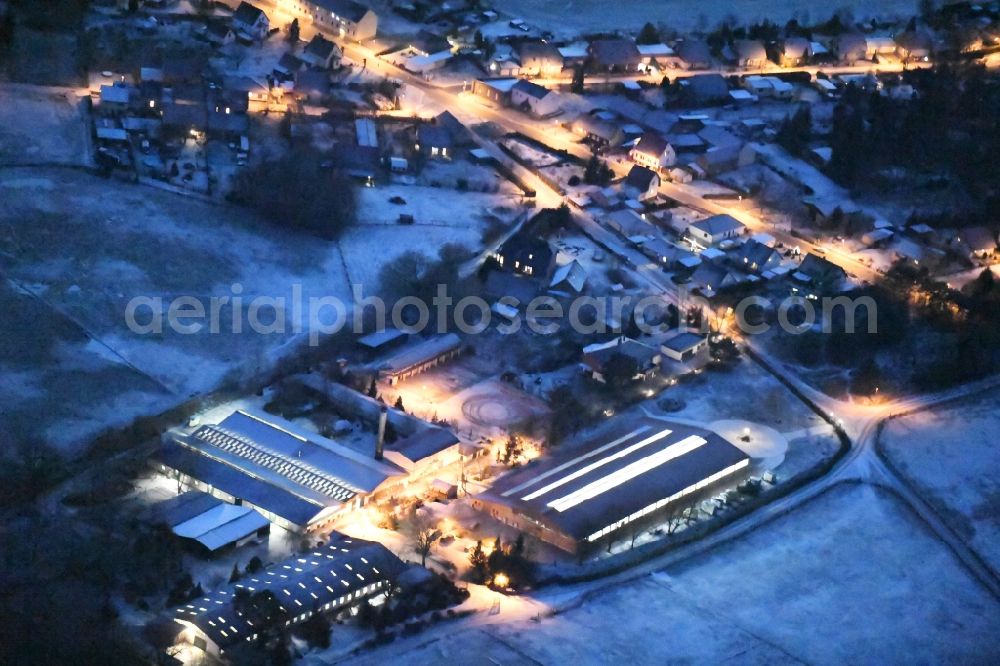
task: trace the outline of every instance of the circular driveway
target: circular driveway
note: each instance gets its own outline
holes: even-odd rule
[[[712,422],[708,427],[748,455],[763,468],[773,469],[779,465],[783,460],[788,448],[788,441],[782,434],[772,428],[749,421],[731,419]],[[743,442],[744,437],[749,439]]]

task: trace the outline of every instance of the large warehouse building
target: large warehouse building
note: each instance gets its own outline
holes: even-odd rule
[[[745,453],[712,431],[647,417],[636,420],[623,420],[619,427],[610,429],[604,436],[576,445],[568,443],[559,448],[566,453],[527,467],[503,478],[490,489],[474,498],[474,506],[489,513],[499,520],[569,552],[577,552],[592,546],[633,521],[654,519],[657,513],[689,504],[718,484],[734,482],[748,472],[749,458]]]
[[[287,529],[303,530],[327,527],[338,512],[390,494],[401,487],[407,476],[406,470],[376,454],[369,456],[317,434],[303,431],[287,421],[270,415],[260,416],[237,410],[217,424],[201,426],[191,432],[180,430],[168,432],[154,460],[161,471],[179,480],[183,486],[209,493],[226,501],[252,507],[273,522]]]

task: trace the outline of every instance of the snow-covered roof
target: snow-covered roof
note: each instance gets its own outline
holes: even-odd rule
[[[505,93],[509,92],[521,79],[515,78],[499,78],[497,79],[478,79],[481,84],[498,91],[498,92]]]
[[[658,508],[689,494],[706,478],[720,478],[735,473],[749,464],[747,455],[713,432],[692,426],[647,417],[625,420],[579,446],[560,447],[559,453],[537,465],[505,476],[477,498],[483,502],[504,505],[579,541],[593,541],[605,535],[624,518],[650,507]]]
[[[586,284],[587,276],[587,272],[579,262],[574,259],[570,262],[557,268],[554,273],[549,287],[558,287],[564,283],[570,286],[574,292],[578,293],[582,292]]]
[[[660,43],[655,44],[637,44],[636,47],[641,55],[647,57],[665,57],[674,55],[674,50],[666,44]]]
[[[269,521],[256,511],[249,507],[222,503],[173,527],[173,533],[180,537],[197,541],[210,551],[216,550],[253,534],[269,525]]]
[[[111,85],[102,85],[100,91],[100,98],[102,103],[110,103],[127,104],[130,98],[131,88],[127,86]]]
[[[326,509],[336,510],[359,494],[370,493],[389,478],[403,475],[403,470],[314,433],[304,431],[292,423],[273,415],[261,416],[237,410],[217,424],[201,426],[190,435],[179,433],[165,443],[157,455],[164,464],[299,525],[307,524]]]
[[[695,222],[688,226],[712,236],[727,233],[741,231],[745,226],[733,217],[727,214],[719,214]]]
[[[407,60],[407,67],[415,71],[421,71],[428,68],[451,59],[453,56],[452,51],[445,50],[426,55],[417,55],[412,57]]]
[[[387,358],[380,364],[379,369],[391,375],[401,373],[461,347],[461,340],[453,332],[428,339],[406,347]]]
[[[270,591],[281,615],[276,619],[281,623],[303,619],[307,613],[319,608],[328,609],[353,606],[356,598],[373,594],[404,571],[405,565],[385,547],[378,543],[352,538],[334,531],[328,543],[275,564],[260,572],[247,575],[235,584],[224,586],[175,609],[175,620],[183,624],[193,625],[222,649],[251,640],[260,629],[260,609],[255,608],[251,599],[262,592]],[[239,609],[234,607],[239,589],[253,594]]]

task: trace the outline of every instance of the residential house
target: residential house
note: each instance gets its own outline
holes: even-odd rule
[[[711,73],[713,74],[699,74],[684,78],[679,81],[682,99],[686,104],[695,106],[700,105],[718,104],[727,102],[729,98],[729,85],[721,74]]]
[[[636,164],[655,170],[659,170],[672,166],[676,161],[676,155],[674,149],[662,135],[654,132],[646,132],[639,139],[629,153],[630,157]]]
[[[866,54],[867,58],[895,56],[898,50],[898,46],[893,38],[885,35],[868,35],[866,38]]]
[[[860,207],[852,201],[829,196],[823,197],[814,196],[802,198],[808,212],[810,220],[821,226],[831,225],[836,226],[853,224],[860,216],[862,212]]]
[[[640,68],[648,72],[653,72],[662,70],[668,67],[679,68],[684,64],[671,47],[662,43],[655,44],[637,44],[636,46],[642,58]]]
[[[751,144],[738,144],[711,148],[699,156],[691,166],[695,168],[705,177],[713,177],[725,172],[753,164],[756,157],[756,153]]]
[[[246,97],[235,92],[229,92],[222,90],[216,90],[207,106],[207,131],[210,136],[225,141],[233,141],[248,134],[249,121],[246,111],[248,107],[248,102]]]
[[[517,51],[520,64],[520,75],[534,77],[558,77],[563,69],[563,58],[556,46],[543,42],[523,42],[518,47]]]
[[[966,248],[970,255],[980,257],[991,255],[996,252],[998,245],[996,232],[986,227],[980,226],[964,228],[959,231],[955,238],[955,242]]]
[[[317,33],[302,51],[301,60],[310,65],[316,67],[323,69],[330,69],[339,66],[340,59],[342,54],[340,48],[333,42],[324,38],[321,34]]]
[[[226,91],[246,97],[246,109],[251,112],[259,112],[267,109],[271,98],[270,90],[267,84],[245,76],[228,76],[223,79],[222,89]]]
[[[642,57],[633,41],[626,39],[602,39],[591,42],[588,50],[595,68],[599,71],[614,72],[633,72],[638,71],[642,62]]]
[[[451,159],[454,153],[454,145],[451,134],[445,128],[435,124],[426,124],[418,126],[416,149],[430,158]]]
[[[598,146],[607,147],[618,147],[624,139],[624,134],[621,128],[612,122],[603,120],[588,114],[583,114],[573,121],[570,128],[574,133],[582,136]]]
[[[931,269],[935,269],[945,264],[948,256],[945,251],[939,248],[928,246],[910,238],[898,237],[892,247],[896,260],[909,262],[916,266],[926,267]]]
[[[510,92],[510,102],[512,106],[526,111],[532,115],[541,118],[551,117],[561,112],[560,99],[558,94],[528,80],[521,79],[512,86]]]
[[[782,257],[779,251],[755,239],[749,239],[732,253],[735,263],[749,273],[760,274],[777,267],[781,264]]]
[[[835,49],[837,60],[844,63],[851,63],[868,59],[867,52],[867,41],[863,35],[856,33],[843,33],[837,37]]]
[[[645,256],[654,261],[666,270],[675,270],[692,269],[701,264],[701,259],[693,253],[665,240],[664,238],[658,236],[643,242],[639,249]]]
[[[563,60],[563,64],[565,68],[573,68],[584,64],[589,56],[589,45],[585,42],[575,42],[558,48],[559,53]]]
[[[696,357],[699,353],[708,348],[708,337],[694,330],[687,330],[678,332],[660,343],[660,349],[664,356],[674,361],[683,362],[689,361]]]
[[[841,267],[818,255],[809,253],[802,261],[792,276],[799,281],[809,284],[812,289],[823,292],[838,292],[843,282],[847,277],[846,271]]]
[[[660,184],[660,178],[656,172],[646,167],[636,164],[630,170],[625,180],[625,188],[627,195],[640,201],[645,201],[656,197],[658,193]]]
[[[551,291],[576,295],[582,293],[586,287],[587,277],[586,269],[574,258],[572,261],[556,268],[549,285]]]
[[[702,262],[692,274],[687,286],[691,289],[697,291],[709,299],[721,291],[738,285],[744,281],[743,276],[724,265],[714,262]]]
[[[779,49],[778,58],[778,64],[784,67],[798,67],[806,64],[812,55],[811,42],[807,39],[799,37],[792,37],[782,41]]]
[[[707,143],[696,133],[681,133],[675,134],[673,133],[668,136],[668,140],[677,154],[703,153],[708,147]]]
[[[655,228],[634,210],[626,209],[614,211],[604,216],[603,220],[606,225],[616,231],[622,236],[634,242],[640,242],[643,238],[654,235]]]
[[[293,0],[293,6],[301,13],[307,14],[315,23],[321,26],[337,29],[341,37],[345,37],[357,42],[361,42],[372,39],[377,34],[378,22],[378,15],[369,7],[353,0]]]
[[[768,76],[751,75],[744,78],[742,82],[744,88],[758,97],[762,98],[791,99],[794,92],[794,86],[778,77]]]
[[[735,63],[739,67],[750,69],[757,68],[762,68],[767,62],[767,54],[763,43],[759,40],[739,39],[734,41],[732,48]]]
[[[235,39],[235,35],[232,28],[228,25],[224,23],[215,21],[210,21],[207,25],[205,35],[209,42],[217,46],[224,46],[232,43]]]
[[[717,244],[725,240],[737,238],[745,232],[746,226],[728,214],[719,214],[691,223],[687,229],[687,236],[694,242],[703,247],[709,247]]]
[[[629,338],[622,336],[610,342],[591,345],[584,348],[583,353],[582,364],[594,380],[606,384],[609,364],[616,356],[624,356],[631,359],[635,362],[635,374],[629,379],[634,382],[647,380],[655,375],[661,361],[661,354],[659,350]]]
[[[708,149],[719,148],[741,147],[744,145],[744,141],[729,131],[726,126],[714,124],[708,124],[697,132],[698,138],[705,142]]]
[[[433,71],[445,67],[454,57],[453,53],[449,50],[443,50],[434,53],[423,55],[416,55],[408,58],[405,63],[404,68],[415,73],[421,74]]]
[[[357,145],[353,143],[342,142],[337,144],[332,151],[329,162],[331,166],[341,169],[351,177],[371,183],[380,173],[382,165],[380,151],[378,147]]]
[[[493,256],[502,271],[547,280],[555,264],[555,255],[547,241],[534,235],[530,231],[521,230],[501,245]]]
[[[208,123],[208,116],[206,104],[206,87],[201,84],[186,84],[164,89],[162,124],[164,133],[178,136],[204,133],[207,129]]]
[[[432,123],[422,124],[418,127],[416,149],[428,157],[435,158],[449,159],[454,156],[456,148],[471,144],[471,138],[467,129],[451,112],[445,111],[438,115]]]
[[[709,69],[712,65],[711,49],[706,41],[698,39],[686,39],[675,44],[675,51],[685,65],[687,69]]]
[[[125,112],[129,107],[130,101],[134,88],[125,84],[116,84],[114,85],[102,85],[100,89],[100,109],[101,113],[106,115]]]
[[[161,107],[163,95],[163,85],[154,81],[143,81],[131,92],[129,103],[129,117],[158,117]]]
[[[865,233],[861,237],[861,242],[868,247],[883,247],[888,244],[895,235],[893,230],[888,228],[875,228]]]
[[[905,31],[898,35],[895,40],[898,47],[898,53],[901,58],[906,61],[911,61],[926,60],[930,57],[933,46],[933,39],[931,35],[925,31],[921,30]]]
[[[238,34],[254,40],[261,40],[265,38],[269,30],[269,20],[266,14],[256,6],[244,1],[236,9],[232,17],[232,28]]]
[[[472,93],[490,101],[504,106],[508,105],[510,101],[512,88],[520,81],[516,78],[499,78],[495,79],[477,79],[473,81]]]

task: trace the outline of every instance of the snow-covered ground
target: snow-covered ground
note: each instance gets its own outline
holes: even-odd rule
[[[795,18],[806,24],[827,20],[835,10],[848,9],[859,19],[870,16],[887,17],[913,15],[917,9],[912,0],[884,0],[874,3],[857,0],[843,0],[833,4],[812,0],[660,0],[654,2],[635,2],[612,6],[598,0],[499,0],[495,4],[497,9],[528,22],[531,26],[552,32],[561,37],[569,37],[584,33],[621,30],[638,31],[646,22],[661,23],[675,30],[688,31],[711,29],[724,20],[730,17],[740,23],[751,23],[765,18],[783,25],[788,19]]]
[[[4,382],[4,401],[21,403],[33,422],[34,434],[68,447],[106,427],[121,424],[139,414],[157,413],[170,403],[210,389],[231,373],[257,372],[295,338],[290,315],[285,333],[260,335],[250,331],[247,306],[257,295],[291,298],[293,285],[301,285],[303,298],[331,295],[346,299],[350,293],[338,245],[262,223],[245,210],[226,206],[213,206],[151,188],[134,187],[69,170],[23,169],[0,172],[0,226],[7,230],[0,239],[7,276],[45,305],[48,311],[10,332],[25,343],[5,345],[1,363],[20,379]],[[211,297],[232,297],[238,294],[243,298],[242,333],[231,327],[232,307],[221,307],[219,333],[180,334],[165,324],[162,334],[135,334],[126,326],[126,306],[135,297],[162,298],[162,312],[176,296],[194,296],[209,312]],[[36,400],[25,401],[17,385],[50,387]],[[49,362],[59,341],[71,346],[59,352],[62,363]],[[147,322],[152,318],[152,307],[138,310],[136,321]],[[266,307],[260,311],[261,323],[270,322],[274,311]],[[82,370],[74,365],[99,364],[101,369]],[[3,425],[16,418],[7,411]]]
[[[613,583],[562,613],[534,621],[505,616],[503,603],[495,616],[477,616],[468,629],[397,641],[348,664],[419,664],[467,661],[470,654],[485,663],[523,664],[608,663],[653,664],[676,663],[771,663],[800,662],[820,664],[925,662],[930,663],[988,663],[1000,659],[1000,645],[993,638],[1000,629],[1000,606],[963,570],[948,550],[927,533],[920,522],[896,499],[868,486],[838,485],[812,502],[742,538],[719,547],[698,558],[626,584]],[[542,602],[562,603],[580,593],[557,588],[538,593]]]
[[[14,84],[1,84],[0,89],[0,165],[43,164],[87,165],[91,162],[86,139],[90,130],[79,110],[81,95],[87,92],[82,89],[77,93],[56,89]]]
[[[924,491],[925,495],[941,512],[946,521],[996,570],[1000,570],[1000,483],[995,472],[1000,464],[1000,451],[995,442],[1000,404],[1000,396],[994,394],[949,408],[922,412],[890,422],[883,435],[883,449],[895,465]]]
[[[665,418],[677,418],[705,423],[721,419],[742,419],[762,424],[781,432],[790,432],[818,425],[821,421],[786,388],[754,362],[743,358],[734,370],[726,372],[713,372],[706,370],[671,387],[644,405],[655,412],[657,403],[676,402],[680,409],[663,414]]]
[[[363,285],[366,295],[378,292],[379,274],[384,265],[408,251],[415,250],[435,259],[441,247],[450,243],[462,245],[471,250],[479,249],[487,215],[493,215],[506,222],[512,222],[521,208],[520,197],[504,192],[495,193],[461,192],[453,189],[400,185],[372,187],[359,190],[359,217],[357,226],[346,231],[339,241],[351,283]],[[413,215],[414,225],[399,225],[400,214]],[[397,204],[389,201],[398,197],[406,203]]]

